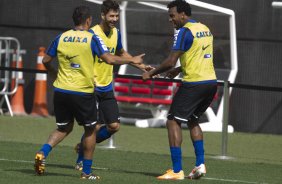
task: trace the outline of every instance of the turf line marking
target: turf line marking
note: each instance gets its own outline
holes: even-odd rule
[[[4,161],[15,162],[28,163],[35,163],[32,161],[18,160],[12,160],[8,159],[0,158],[0,161]]]
[[[229,182],[238,183],[256,184],[261,184],[258,182],[252,182],[248,181],[238,180],[225,179],[215,178],[204,177],[200,179],[210,180],[221,181]],[[266,184],[268,183],[264,183],[262,184]]]
[[[261,184],[263,183],[256,182],[252,182],[240,180],[236,180],[226,179],[215,178],[203,177],[202,179],[208,180],[223,181],[227,182],[240,183],[255,184]],[[0,161],[18,162],[21,163],[34,163],[33,161],[17,160],[13,160],[2,158],[0,158]],[[109,168],[93,167],[93,169],[100,170],[109,170]],[[262,184],[266,184],[268,183],[264,183]]]
[[[30,161],[20,160],[13,160],[2,158],[0,158],[0,161],[17,162],[20,163],[34,163],[34,161]],[[109,168],[96,167],[92,167],[92,169],[99,170],[109,170]]]

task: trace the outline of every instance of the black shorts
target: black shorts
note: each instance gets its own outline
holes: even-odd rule
[[[216,95],[217,88],[217,84],[215,83],[203,84],[192,84],[182,83],[174,97],[167,118],[170,120],[175,120],[179,123],[189,123],[189,121],[194,121],[192,122],[198,121],[199,117],[203,114],[210,105],[213,100],[215,93]]]
[[[83,95],[71,94],[55,91],[54,96],[54,109],[57,125],[59,128],[66,125],[70,122],[73,122],[74,120],[75,119],[79,125],[90,127],[96,126],[95,125],[97,121],[97,111],[96,102],[94,94],[87,94]]]
[[[98,122],[104,124],[110,124],[116,122],[120,123],[119,110],[118,105],[114,95],[114,93],[113,91],[105,92],[101,92],[95,91],[95,94],[98,105]]]

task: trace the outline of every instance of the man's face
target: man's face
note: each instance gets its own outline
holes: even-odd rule
[[[103,22],[104,21],[107,25],[108,27],[113,28],[115,27],[117,22],[119,19],[119,11],[110,10],[106,15],[102,15]]]
[[[168,10],[169,16],[170,17],[169,20],[173,25],[173,27],[177,30],[181,28],[182,26],[183,28],[182,18],[181,20],[182,14],[183,13],[179,13],[178,14],[177,9],[178,8],[175,7],[171,8]]]

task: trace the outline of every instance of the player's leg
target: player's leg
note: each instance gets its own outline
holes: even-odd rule
[[[194,135],[193,137],[195,138],[191,138],[193,143],[195,155],[196,155],[196,162],[195,166],[189,174],[188,177],[190,179],[198,179],[205,175],[206,173],[206,169],[204,155],[204,143],[203,139],[199,139],[198,140],[199,136],[195,136],[197,137],[196,139]],[[195,134],[199,134],[200,130],[196,130],[198,129],[198,127],[193,125],[190,127],[194,127],[191,129],[193,129],[191,133],[195,135]]]
[[[46,144],[44,144],[40,151],[42,151],[44,154],[45,158],[47,157],[50,151],[51,151],[49,147],[53,148],[58,144],[72,131],[74,122],[72,121],[63,126],[59,126],[58,124],[58,128],[55,130],[50,134]]]
[[[83,167],[83,156],[84,158],[83,151],[83,144],[84,134],[82,134],[81,138],[79,143],[76,144],[75,148],[74,148],[77,154],[77,157],[75,167],[76,170],[80,170],[81,171]],[[95,98],[98,104],[99,107],[100,101],[100,96],[96,94],[96,90],[94,94],[95,96]],[[101,125],[98,121],[95,127],[97,133],[97,131],[98,131]],[[100,112],[97,113],[100,115]],[[95,103],[96,105],[96,102]]]
[[[100,143],[109,138],[115,133],[119,130],[120,126],[119,119],[119,112],[117,102],[114,96],[113,92],[97,92],[96,90],[95,94],[96,100],[98,104],[98,122],[95,129],[96,129],[96,143]],[[83,158],[83,145],[82,141],[76,145],[75,149],[78,154],[75,167],[76,170],[82,170],[83,164],[82,162]],[[82,137],[81,141],[82,139],[83,141],[83,135]]]
[[[94,180],[99,179],[99,177],[94,175],[91,168],[93,163],[92,158],[93,160],[93,155],[96,143],[96,134],[95,127],[97,123],[97,113],[96,100],[94,94],[89,94],[87,95],[79,96],[75,96],[73,100],[75,102],[74,113],[75,118],[79,125],[82,125],[84,128],[84,133],[82,141],[83,156],[83,166],[82,170],[81,179],[87,179]]]
[[[182,135],[181,124],[172,119],[168,119],[166,124],[167,128],[168,134],[169,143],[171,156],[172,166],[173,166],[172,169],[167,170],[166,173],[156,178],[163,180],[180,180],[184,179],[184,173],[182,169],[182,153],[181,149],[182,139]]]
[[[100,92],[96,91],[95,94],[96,99],[98,104],[98,122],[96,126],[96,130],[97,134],[96,139],[96,143],[100,143],[109,138],[120,129],[119,115],[119,111],[117,102],[114,96],[114,95],[113,91],[107,92]],[[79,166],[81,161],[83,157],[81,149],[81,143],[80,143],[76,145],[75,149],[78,154],[76,169],[77,169],[81,168]]]
[[[119,111],[117,102],[114,96],[113,90],[109,92],[97,92],[95,96],[99,98],[98,104],[99,102],[98,108],[99,112],[99,116],[98,120],[101,125],[97,131],[97,137],[96,139],[97,143],[103,142],[105,140],[109,138],[114,134],[120,129],[119,115]]]
[[[183,111],[182,109],[183,107],[183,100],[182,95],[185,93],[181,89],[181,87],[175,95],[169,111],[168,118],[166,125],[167,126],[169,143],[171,156],[172,164],[172,169],[168,170],[165,174],[158,177],[157,176],[158,179],[171,180],[180,180],[184,179],[184,173],[182,169],[182,151],[181,147],[182,141],[182,134],[181,123],[186,122],[185,116],[182,115]]]
[[[189,122],[188,127],[189,127],[191,140],[193,144],[195,154],[196,158],[195,166],[189,174],[188,177],[190,179],[198,179],[206,174],[205,160],[204,155],[204,144],[203,133],[196,119],[193,121]]]
[[[84,133],[81,138],[81,141],[78,143],[77,144],[74,149],[75,149],[76,153],[77,153],[77,157],[75,167],[76,170],[80,170],[80,171],[82,170],[83,162],[83,155],[84,157],[83,152],[83,145],[82,141],[83,143]]]
[[[204,164],[204,148],[203,133],[200,126],[199,127],[198,119],[192,118],[192,119],[188,124],[188,125],[190,132],[190,137],[193,144],[196,157],[196,161],[195,165],[198,166],[201,164]]]
[[[84,158],[83,159],[83,166],[82,170],[81,179],[95,179],[93,180],[99,179],[99,176],[94,175],[91,168],[92,164],[93,155],[96,143],[96,138],[95,129],[94,127],[90,127],[84,126],[84,130],[83,147],[82,146]]]
[[[174,120],[168,120],[167,123],[168,136],[170,148],[171,156],[173,167],[174,172],[177,173],[182,170],[182,156],[181,150],[182,138],[182,134],[181,125]]]
[[[74,119],[71,113],[69,108],[70,107],[68,96],[62,93],[56,92],[55,91],[54,98],[54,110],[56,118],[57,129],[52,132],[49,137],[46,144],[43,145],[40,150],[36,153],[34,166],[35,168],[35,172],[40,175],[44,173],[45,169],[45,160],[48,156],[52,149],[54,147],[58,144],[72,131]]]
[[[199,124],[199,119],[200,117],[206,110],[210,105],[216,92],[216,85],[199,85],[193,93],[196,92],[199,96],[195,98],[199,100],[197,105],[195,104],[197,108],[194,112],[192,116],[191,116],[187,125],[188,125],[190,132],[191,141],[192,141],[196,158],[195,166],[188,176],[188,178],[193,179],[198,179],[206,174],[206,170],[204,154],[204,139],[202,130]]]
[[[120,123],[118,122],[113,122],[113,123],[105,125],[101,125],[101,126],[98,131],[97,136],[97,143],[100,143],[108,139],[109,138],[118,131],[120,127]]]

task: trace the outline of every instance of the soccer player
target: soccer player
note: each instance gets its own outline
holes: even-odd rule
[[[118,105],[114,95],[113,88],[113,65],[109,65],[97,56],[96,55],[94,66],[95,92],[96,99],[98,103],[98,109],[99,113],[98,122],[96,126],[97,135],[96,136],[96,142],[99,143],[111,137],[115,133],[119,130],[120,126]],[[107,47],[111,54],[131,58],[132,56],[128,52],[124,50],[121,41],[121,35],[119,30],[115,26],[119,19],[119,5],[116,1],[110,0],[105,0],[101,6],[101,19],[100,23],[91,28],[90,31],[94,34],[99,36],[103,41]],[[75,148],[79,156],[77,157],[75,169],[80,170],[82,169],[82,165],[83,155],[82,147],[79,142]],[[146,66],[143,64],[138,64],[130,63],[134,66],[139,69],[144,71],[152,69],[150,66]]]
[[[200,117],[210,105],[217,90],[217,84],[216,77],[213,65],[213,36],[208,27],[190,18],[191,16],[191,9],[189,4],[184,0],[176,0],[171,2],[167,5],[169,16],[169,20],[177,31],[172,49],[168,57],[155,69],[143,74],[143,80],[146,80],[157,74],[167,71],[167,75],[169,78],[173,78],[181,72],[183,73],[182,83],[174,97],[168,115],[168,119],[166,124],[168,132],[168,136],[172,163],[172,169],[170,169],[164,174],[156,178],[158,179],[169,180],[180,180],[184,179],[184,173],[182,169],[182,154],[181,150],[182,138],[181,124],[185,123],[189,126],[191,140],[192,140],[196,157],[195,166],[188,176],[191,179],[198,179],[206,174],[206,170],[204,156],[204,149],[203,134],[198,122]],[[178,59],[180,59],[181,67],[174,68]]]
[[[115,56],[111,55],[106,47],[99,37],[94,35],[88,31],[91,25],[92,19],[89,8],[85,6],[80,6],[74,9],[73,16],[74,28],[57,36],[48,49],[47,54],[42,61],[47,70],[49,75],[54,79],[54,109],[57,127],[50,135],[47,141],[36,154],[34,167],[37,174],[42,175],[45,170],[45,160],[52,149],[54,147],[60,142],[72,131],[75,118],[78,124],[84,127],[83,151],[84,150],[83,166],[81,178],[93,180],[100,178],[94,175],[91,170],[93,154],[96,142],[96,134],[95,129],[97,118],[96,100],[93,94],[94,90],[94,81],[93,77],[94,65],[94,57],[97,55],[109,64],[132,63],[130,62],[140,63],[144,60],[142,58],[144,54],[130,58]],[[58,70],[51,65],[51,61],[57,56],[59,65]]]

